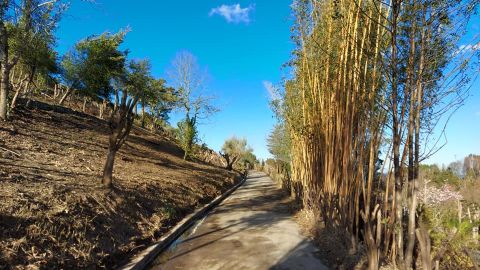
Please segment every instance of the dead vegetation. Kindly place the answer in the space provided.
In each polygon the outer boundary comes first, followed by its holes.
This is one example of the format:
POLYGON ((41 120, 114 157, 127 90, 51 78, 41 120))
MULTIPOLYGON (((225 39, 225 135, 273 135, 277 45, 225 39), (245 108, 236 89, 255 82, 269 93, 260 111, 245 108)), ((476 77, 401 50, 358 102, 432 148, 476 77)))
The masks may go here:
POLYGON ((95 117, 62 107, 34 101, 28 110, 22 103, 12 115, 11 121, 0 125, 0 268, 98 268, 102 267, 113 268, 120 265, 136 252, 155 240, 198 205, 208 202, 238 180, 237 175, 212 165, 184 161, 182 151, 172 140, 135 127, 126 143, 119 152, 114 171, 114 188, 110 190, 102 187, 100 179, 102 168, 107 152, 108 128, 106 122, 95 117))

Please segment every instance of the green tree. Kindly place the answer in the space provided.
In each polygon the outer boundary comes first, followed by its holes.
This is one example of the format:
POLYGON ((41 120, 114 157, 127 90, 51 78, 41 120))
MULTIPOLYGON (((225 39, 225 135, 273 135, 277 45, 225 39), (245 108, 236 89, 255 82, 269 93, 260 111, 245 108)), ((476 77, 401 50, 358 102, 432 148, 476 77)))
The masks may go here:
POLYGON ((19 62, 21 58, 32 51, 32 47, 37 41, 42 39, 45 35, 50 37, 66 5, 59 1, 21 0, 5 0, 0 2, 0 120, 7 120, 8 101, 10 88, 11 84, 10 79, 11 71, 19 62))
POLYGON ((151 114, 153 119, 153 123, 152 127, 155 131, 169 119, 169 114, 174 107, 178 98, 176 90, 172 87, 167 87, 165 79, 154 79, 151 83, 152 90, 152 94, 150 98, 147 102, 151 114))
POLYGON ((267 144, 269 151, 273 156, 277 160, 281 161, 285 163, 290 163, 290 140, 288 132, 283 124, 276 124, 267 139, 267 144))
POLYGON ((34 33, 27 31, 20 25, 9 25, 8 29, 11 34, 9 36, 9 44, 11 51, 15 52, 18 58, 17 64, 12 68, 10 76, 10 81, 14 95, 10 104, 12 110, 16 105, 17 100, 23 91, 23 95, 29 95, 38 84, 34 81, 48 81, 60 71, 57 62, 57 54, 54 48, 55 42, 55 38, 54 34, 55 24, 51 24, 42 31, 38 33, 34 33))
POLYGON ((183 120, 178 122, 178 131, 177 129, 178 134, 177 134, 180 145, 184 151, 184 159, 188 159, 187 158, 192 156, 193 146, 198 140, 198 132, 196 126, 195 119, 188 116, 183 120))
POLYGON ((123 72, 125 60, 127 52, 119 50, 119 46, 123 41, 127 31, 121 31, 115 34, 104 33, 98 36, 89 37, 77 43, 74 48, 65 55, 62 60, 63 78, 68 87, 67 90, 58 103, 61 105, 70 94, 75 90, 81 90, 84 95, 89 95, 99 99, 109 99, 113 90, 111 82, 112 78, 120 76, 123 72))
POLYGON ((244 169, 252 169, 257 164, 259 164, 259 162, 255 154, 252 153, 254 152, 246 152, 239 161, 240 165, 241 163, 244 169))
POLYGON ((253 150, 252 148, 248 147, 246 139, 240 139, 234 136, 231 138, 226 140, 223 145, 220 154, 226 161, 226 169, 232 170, 235 163, 243 158, 247 158, 247 160, 254 157, 249 155, 252 154, 253 150))
POLYGON ((123 76, 115 78, 117 81, 116 86, 120 88, 121 96, 111 113, 108 123, 110 128, 109 143, 107 157, 104 168, 102 182, 105 187, 112 187, 112 179, 115 156, 118 151, 127 139, 133 124, 134 118, 133 110, 144 91, 148 91, 152 79, 150 72, 150 63, 146 60, 140 61, 130 61, 123 76))

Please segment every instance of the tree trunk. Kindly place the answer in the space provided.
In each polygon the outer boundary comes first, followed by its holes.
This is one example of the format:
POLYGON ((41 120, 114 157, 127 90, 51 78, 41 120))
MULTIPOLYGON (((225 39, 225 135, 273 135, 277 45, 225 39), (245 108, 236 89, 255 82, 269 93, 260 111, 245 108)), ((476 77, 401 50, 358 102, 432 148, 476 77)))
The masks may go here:
POLYGON ((6 64, 2 64, 1 68, 1 72, 0 91, 0 119, 5 121, 6 119, 7 121, 8 98, 9 86, 9 81, 8 68, 4 66, 6 64))
POLYGON ((410 32, 409 43, 410 49, 407 68, 407 78, 406 87, 408 87, 409 99, 404 101, 405 103, 409 103, 407 145, 404 147, 408 147, 408 170, 407 199, 409 207, 409 218, 407 228, 407 243, 404 256, 405 258, 405 268, 410 268, 413 262, 413 253, 416 239, 415 234, 416 219, 415 215, 416 213, 416 192, 415 194, 416 186, 415 168, 414 149, 414 138, 416 107, 416 94, 417 90, 414 86, 413 78, 415 69, 415 65, 414 60, 416 52, 416 45, 415 36, 417 29, 415 20, 413 20, 410 32))
POLYGON ((55 100, 56 99, 58 94, 58 89, 57 91, 58 87, 58 84, 55 83, 54 88, 53 99, 55 100))
POLYGON ((118 90, 115 91, 114 100, 114 111, 116 111, 118 107, 119 103, 119 95, 118 90))
POLYGON ((157 124, 158 122, 158 118, 154 117, 153 116, 153 120, 152 131, 157 132, 158 130, 158 124, 157 124))
MULTIPOLYGON (((365 236, 372 239, 367 239, 367 241, 372 242, 367 246, 369 246, 367 251, 368 263, 368 269, 371 270, 378 270, 379 268, 379 251, 378 247, 376 243, 374 243, 372 232, 371 231, 365 236)), ((371 228, 367 228, 368 231, 371 228)))
POLYGON ((84 97, 84 100, 82 108, 82 112, 84 112, 85 114, 86 110, 87 99, 88 98, 84 97))
POLYGON ((12 109, 15 108, 17 101, 17 100, 20 95, 20 93, 23 89, 23 95, 27 97, 28 99, 28 103, 27 101, 28 105, 30 101, 30 97, 29 97, 32 91, 29 90, 30 86, 33 82, 35 77, 36 67, 32 67, 29 77, 27 74, 24 80, 22 80, 22 82, 15 93, 10 106, 12 109), (24 88, 22 88, 23 84, 23 81, 27 81, 24 83, 26 84, 24 88))
POLYGON ((462 215, 463 217, 462 209, 462 205, 460 200, 457 200, 458 208, 458 220, 460 224, 462 221, 462 215))
POLYGON ((400 8, 400 4, 398 0, 394 0, 392 3, 392 16, 391 45, 392 49, 391 62, 392 67, 391 72, 392 103, 393 125, 393 161, 395 185, 395 225, 395 232, 394 245, 396 245, 394 250, 398 254, 393 254, 397 263, 401 264, 400 267, 402 267, 404 258, 403 253, 404 249, 403 238, 403 226, 402 222, 403 216, 402 189, 403 185, 402 172, 402 166, 400 162, 400 146, 402 142, 400 136, 400 131, 399 129, 400 123, 398 115, 398 106, 399 102, 398 93, 398 83, 397 50, 397 20, 399 16, 400 8))
POLYGON ((3 22, 0 22, 0 73, 1 78, 0 83, 0 119, 5 121, 7 118, 8 100, 9 80, 10 74, 9 70, 8 51, 8 40, 5 26, 3 22))
POLYGON ((103 116, 107 107, 107 103, 106 99, 103 99, 103 100, 100 106, 99 114, 99 118, 102 119, 103 119, 103 116))
POLYGON ((145 126, 145 105, 142 101, 142 112, 141 123, 141 127, 144 128, 145 126))
POLYGON ((73 91, 73 86, 70 86, 60 100, 58 104, 60 105, 64 105, 63 104, 66 99, 73 91))
POLYGON ((119 106, 117 110, 112 111, 110 116, 109 123, 110 132, 108 152, 106 161, 103 172, 102 183, 105 187, 110 188, 112 187, 112 179, 115 156, 117 152, 125 142, 130 132, 133 122, 132 111, 134 106, 136 105, 137 99, 131 100, 127 103, 127 96, 126 92, 124 92, 121 105, 119 106))
POLYGON ((29 78, 26 85, 24 93, 27 99, 27 107, 28 107, 31 101, 33 94, 33 92, 36 86, 34 83, 35 76, 37 68, 35 67, 37 66, 32 66, 31 69, 29 78), (32 88, 31 86, 32 84, 32 88))
MULTIPOLYGON (((418 228, 417 230, 416 228, 416 233, 418 240, 420 248, 422 267, 423 270, 431 270, 432 268, 431 253, 431 248, 430 237, 427 231, 423 228, 418 228)), ((438 269, 438 267, 435 268, 438 269)))
POLYGON ((106 161, 104 168, 103 173, 102 183, 105 187, 110 188, 112 187, 112 179, 114 163, 116 152, 118 152, 111 148, 113 147, 109 147, 109 148, 106 161))
POLYGON ((12 99, 10 107, 11 109, 15 108, 18 97, 21 91, 21 88, 19 88, 15 93, 14 97, 12 99))

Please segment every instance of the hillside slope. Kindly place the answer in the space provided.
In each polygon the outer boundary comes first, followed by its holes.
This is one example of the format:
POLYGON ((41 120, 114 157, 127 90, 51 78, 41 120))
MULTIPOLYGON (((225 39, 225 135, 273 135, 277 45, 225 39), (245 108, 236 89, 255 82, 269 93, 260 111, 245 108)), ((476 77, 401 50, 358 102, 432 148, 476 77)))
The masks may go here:
POLYGON ((0 268, 22 268, 83 267, 92 268, 105 267, 112 268, 124 262, 129 256, 145 247, 197 206, 210 200, 239 180, 235 174, 213 166, 184 161, 181 149, 171 141, 138 128, 134 128, 127 142, 118 153, 114 171, 114 190, 105 190, 99 183, 107 149, 107 123, 95 117, 61 107, 40 102, 33 102, 30 110, 20 106, 13 114, 10 122, 0 124, 0 268))

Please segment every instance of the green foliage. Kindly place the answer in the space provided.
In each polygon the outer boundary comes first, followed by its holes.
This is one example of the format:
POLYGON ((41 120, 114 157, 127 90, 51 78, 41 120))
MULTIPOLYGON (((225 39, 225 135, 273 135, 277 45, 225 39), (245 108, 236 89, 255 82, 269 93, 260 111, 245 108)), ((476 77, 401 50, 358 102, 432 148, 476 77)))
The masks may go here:
MULTIPOLYGON (((1 28, 6 30, 1 35, 7 37, 7 43, 0 47, 0 55, 4 55, 3 52, 8 53, 8 61, 10 66, 7 70, 13 89, 22 95, 27 94, 42 84, 50 82, 52 77, 59 72, 57 64, 57 54, 54 49, 55 45, 55 30, 60 17, 64 10, 65 6, 59 1, 51 1, 47 4, 43 1, 39 0, 17 1, 12 0, 8 1, 3 1, 0 7, 0 14, 1 28), (26 85, 22 83, 24 80, 28 81, 26 85), (31 87, 34 82, 35 87, 31 87), (21 78, 17 75, 22 74, 21 78)), ((13 98, 10 106, 14 107, 16 98, 13 98)), ((0 103, 5 104, 4 99, 0 103)), ((7 96, 8 99, 12 98, 7 96)))
POLYGON ((196 126, 194 122, 191 118, 187 117, 187 118, 179 122, 178 123, 177 138, 179 142, 181 147, 184 151, 184 159, 191 158, 193 155, 193 147, 196 142, 197 142, 198 138, 198 132, 196 126))
MULTIPOLYGON (((62 60, 63 78, 68 86, 78 90, 83 90, 84 94, 88 94, 100 98, 109 98, 112 91, 111 79, 123 76, 124 73, 127 51, 120 51, 119 47, 123 41, 127 31, 121 31, 115 34, 111 34, 105 33, 98 36, 93 36, 79 42, 75 45, 74 49, 67 53, 62 60)), ((130 68, 139 68, 141 67, 130 66, 130 68)))
POLYGON ((169 116, 169 112, 174 108, 177 97, 177 93, 174 88, 168 87, 165 84, 165 80, 153 78, 150 74, 150 62, 147 60, 143 60, 139 61, 131 61, 129 64, 127 76, 124 78, 125 82, 122 82, 122 78, 116 82, 115 97, 117 102, 119 89, 125 89, 130 92, 135 91, 138 96, 139 102, 142 107, 142 109, 149 108, 149 111, 142 111, 142 115, 139 124, 143 127, 146 125, 156 130, 160 127, 164 126, 169 116))
POLYGON ((284 124, 277 124, 272 131, 267 139, 267 144, 269 151, 273 156, 277 160, 284 161, 282 162, 289 163, 290 161, 290 151, 291 143, 289 135, 286 129, 284 124))
POLYGON ((251 152, 246 152, 241 158, 238 162, 242 165, 243 169, 249 169, 253 168, 254 165, 259 163, 256 156, 251 152))
POLYGON ((57 53, 54 49, 55 41, 55 37, 53 36, 53 32, 47 31, 41 34, 39 33, 35 34, 30 31, 26 31, 24 28, 17 26, 19 25, 8 24, 7 28, 11 35, 9 37, 9 44, 14 52, 13 56, 19 58, 19 63, 23 65, 29 69, 29 73, 33 68, 36 73, 40 73, 42 75, 46 75, 59 72, 59 68, 57 64, 57 53))
POLYGON ((174 218, 178 214, 175 206, 168 204, 161 208, 160 212, 167 218, 174 218))
POLYGON ((164 125, 162 127, 164 134, 166 134, 167 137, 172 138, 178 138, 178 129, 172 126, 167 123, 164 123, 164 125))
POLYGON ((457 176, 453 170, 449 169, 441 169, 436 165, 420 165, 420 173, 425 179, 429 180, 433 183, 438 187, 447 184, 451 185, 457 188, 459 188, 462 180, 457 176))
POLYGON ((166 81, 163 79, 155 79, 151 81, 151 87, 148 98, 146 102, 150 109, 150 112, 155 119, 155 121, 164 121, 168 120, 168 115, 175 105, 178 97, 176 92, 174 88, 166 86, 166 81))
POLYGON ((55 41, 54 32, 62 15, 67 7, 59 1, 50 1, 50 3, 41 5, 47 1, 37 0, 30 0, 28 1, 6 1, 1 5, 6 8, 6 12, 2 14, 3 18, 1 18, 5 23, 8 39, 8 44, 10 52, 10 56, 15 57, 19 57, 24 64, 33 64, 32 61, 39 61, 46 60, 39 57, 44 53, 45 43, 49 46, 51 52, 55 41), (8 16, 14 14, 16 16, 8 16))
POLYGON ((222 152, 231 156, 236 156, 240 157, 248 153, 253 151, 252 149, 247 146, 247 142, 246 139, 240 139, 234 136, 231 138, 226 140, 223 145, 222 148, 222 152))
POLYGON ((231 170, 236 162, 240 160, 244 159, 243 165, 246 165, 246 162, 252 162, 249 164, 254 165, 256 158, 253 154, 253 148, 248 147, 246 139, 240 139, 234 136, 231 138, 226 140, 223 145, 220 153, 225 159, 227 163, 227 169, 231 170))
POLYGON ((151 88, 151 84, 152 78, 150 73, 151 65, 148 60, 131 60, 128 65, 128 68, 126 74, 125 86, 123 91, 128 91, 129 94, 139 97, 139 98, 149 92, 151 88))
POLYGON ((462 182, 462 186, 460 190, 460 192, 462 195, 467 204, 471 204, 475 205, 480 208, 480 178, 472 179, 474 178, 465 178, 462 182))
POLYGON ((423 205, 419 211, 421 223, 427 227, 432 243, 432 255, 440 259, 441 269, 470 269, 472 266, 472 261, 464 252, 465 248, 475 248, 475 244, 472 240, 472 227, 479 226, 479 221, 471 223, 468 219, 464 219, 460 222, 458 218, 457 202, 453 201, 449 201, 436 205, 427 206, 423 205))

